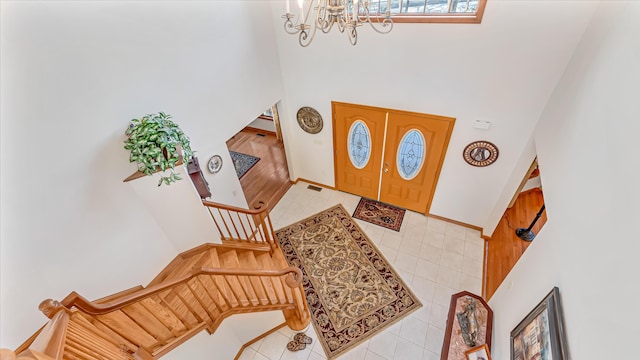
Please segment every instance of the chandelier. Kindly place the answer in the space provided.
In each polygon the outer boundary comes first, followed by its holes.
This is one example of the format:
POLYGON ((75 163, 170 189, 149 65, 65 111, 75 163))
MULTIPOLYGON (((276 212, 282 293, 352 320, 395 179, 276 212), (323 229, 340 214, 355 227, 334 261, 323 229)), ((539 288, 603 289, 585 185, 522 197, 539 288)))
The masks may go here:
MULTIPOLYGON (((281 17, 285 19, 284 26, 286 32, 293 35, 298 35, 299 44, 303 47, 308 46, 313 40, 318 29, 327 34, 335 25, 341 33, 346 32, 349 42, 354 46, 357 42, 357 28, 366 22, 377 32, 383 34, 389 33, 394 28, 390 13, 390 0, 386 0, 386 10, 383 16, 371 15, 369 0, 298 0, 299 13, 297 23, 292 20, 297 16, 291 14, 289 0, 286 0, 286 14, 281 17)), ((379 0, 374 2, 377 9, 376 14, 380 14, 381 1, 379 0)))

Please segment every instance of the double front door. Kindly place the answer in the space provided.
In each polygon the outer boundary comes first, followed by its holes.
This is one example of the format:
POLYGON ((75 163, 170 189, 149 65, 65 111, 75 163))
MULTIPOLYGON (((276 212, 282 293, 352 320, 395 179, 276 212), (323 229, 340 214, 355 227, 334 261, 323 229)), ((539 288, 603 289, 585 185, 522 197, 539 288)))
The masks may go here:
POLYGON ((342 103, 333 102, 335 167, 336 185, 337 189, 418 212, 427 214, 430 206, 455 120, 454 118, 342 103))

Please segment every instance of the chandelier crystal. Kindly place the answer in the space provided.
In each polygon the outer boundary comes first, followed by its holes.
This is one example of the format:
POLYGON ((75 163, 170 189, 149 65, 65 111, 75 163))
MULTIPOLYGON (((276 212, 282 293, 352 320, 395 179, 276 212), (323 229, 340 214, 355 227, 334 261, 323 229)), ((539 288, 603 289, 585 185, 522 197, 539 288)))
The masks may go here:
MULTIPOLYGON (((383 34, 389 33, 393 27, 390 11, 391 0, 386 0, 386 11, 383 16, 371 16, 369 0, 298 0, 299 15, 295 15, 290 12, 289 0, 286 0, 286 14, 281 17, 285 19, 284 28, 287 33, 298 36, 299 44, 303 47, 308 46, 313 40, 318 29, 327 34, 335 25, 341 33, 346 33, 351 44, 356 46, 358 34, 356 29, 366 22, 377 32, 383 34), (297 16, 297 23, 293 22, 297 16)), ((375 3, 380 8, 380 0, 375 3)))

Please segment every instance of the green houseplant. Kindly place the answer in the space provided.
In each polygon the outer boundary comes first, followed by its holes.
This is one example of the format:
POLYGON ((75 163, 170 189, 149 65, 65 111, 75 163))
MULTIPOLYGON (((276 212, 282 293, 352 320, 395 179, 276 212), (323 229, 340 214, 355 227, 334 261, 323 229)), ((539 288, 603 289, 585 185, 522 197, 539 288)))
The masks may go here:
POLYGON ((155 114, 148 114, 139 119, 132 119, 126 133, 127 138, 124 142, 124 148, 130 151, 130 162, 138 163, 138 170, 149 176, 160 171, 171 170, 169 176, 161 176, 158 186, 164 183, 168 185, 182 178, 173 170, 182 158, 185 165, 194 156, 190 146, 190 140, 179 127, 171 120, 171 116, 162 112, 155 114))

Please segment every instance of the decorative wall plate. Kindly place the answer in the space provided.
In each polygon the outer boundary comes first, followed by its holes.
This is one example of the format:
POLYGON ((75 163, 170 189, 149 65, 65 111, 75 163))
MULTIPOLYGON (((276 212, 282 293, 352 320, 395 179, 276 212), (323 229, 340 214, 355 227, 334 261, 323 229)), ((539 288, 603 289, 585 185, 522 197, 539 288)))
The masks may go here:
POLYGON ((315 134, 320 132, 323 127, 323 121, 321 115, 314 108, 310 107, 303 107, 298 110, 297 115, 297 120, 301 128, 305 131, 311 134, 315 134))
POLYGON ((498 149, 493 143, 486 141, 475 141, 466 146, 463 152, 463 157, 466 162, 473 166, 480 167, 484 167, 490 165, 496 161, 498 157, 499 153, 498 149))
POLYGON ((207 166, 209 172, 213 174, 219 172, 222 166, 222 159, 220 155, 213 155, 209 160, 207 166))

